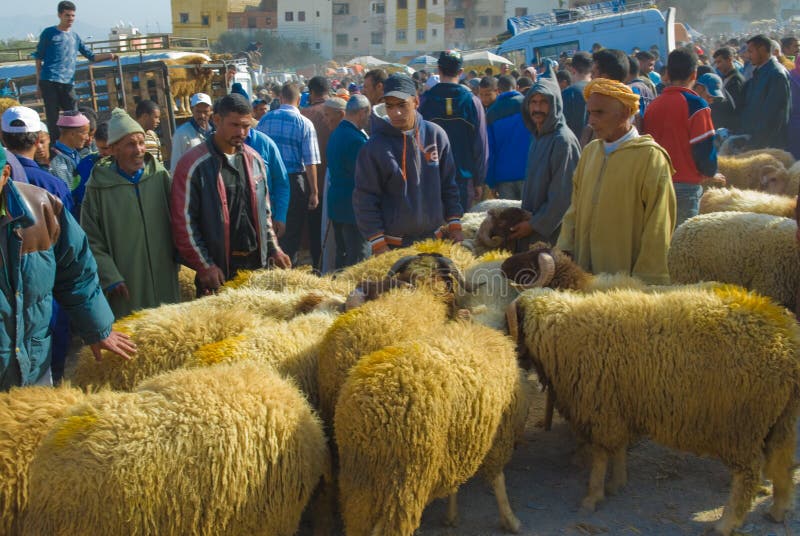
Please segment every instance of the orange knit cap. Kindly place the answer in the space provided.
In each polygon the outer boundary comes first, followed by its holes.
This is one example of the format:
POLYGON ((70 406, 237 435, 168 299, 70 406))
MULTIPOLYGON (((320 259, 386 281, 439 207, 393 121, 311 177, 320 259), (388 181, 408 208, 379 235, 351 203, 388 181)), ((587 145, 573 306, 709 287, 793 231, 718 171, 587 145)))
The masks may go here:
POLYGON ((629 86, 615 80, 600 78, 593 80, 586 85, 584 89, 584 97, 587 101, 592 94, 596 93, 607 96, 619 101, 629 109, 630 115, 634 115, 639 112, 640 100, 639 96, 634 93, 629 86))

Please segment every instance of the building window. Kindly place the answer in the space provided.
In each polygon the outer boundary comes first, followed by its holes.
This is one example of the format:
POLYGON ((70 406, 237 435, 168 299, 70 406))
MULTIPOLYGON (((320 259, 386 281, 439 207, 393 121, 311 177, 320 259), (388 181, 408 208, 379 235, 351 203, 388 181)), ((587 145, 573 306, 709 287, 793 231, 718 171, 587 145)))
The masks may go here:
POLYGON ((201 15, 201 24, 204 26, 209 26, 210 24, 210 18, 208 14, 205 14, 201 15))
POLYGON ((528 12, 527 8, 523 7, 518 7, 516 8, 515 9, 515 17, 527 16, 528 12))
POLYGON ((318 42, 316 44, 315 42, 315 47, 318 51, 321 47, 319 42, 318 42))
POLYGON ((222 22, 222 17, 223 16, 219 15, 217 17, 217 22, 222 22))
POLYGON ((503 25, 503 21, 501 16, 494 15, 496 16, 492 16, 492 26, 494 27, 498 27, 503 25))
POLYGON ((438 5, 438 0, 432 0, 432 5, 438 5))
POLYGON ((348 44, 348 34, 336 34, 336 46, 339 47, 346 47, 348 44))
POLYGON ((425 10, 426 8, 426 0, 417 0, 417 9, 420 10, 425 10))
POLYGON ((272 18, 270 17, 266 17, 265 22, 266 26, 271 26, 272 24, 272 18))
POLYGON ((417 42, 424 42, 425 40, 425 29, 418 29, 416 33, 416 38, 417 42))
POLYGON ((432 37, 436 37, 438 32, 437 33, 437 28, 436 30, 435 28, 431 30, 431 33, 432 37))
POLYGON ((385 4, 383 3, 375 3, 371 6, 373 6, 373 12, 376 14, 385 14, 385 4))
POLYGON ((407 0, 397 0, 397 8, 398 10, 403 9, 407 9, 407 0))
POLYGON ((298 20, 299 22, 303 22, 306 20, 305 11, 299 11, 298 14, 298 20))
POLYGON ((183 24, 188 24, 189 22, 189 13, 180 13, 179 15, 180 23, 183 24))
POLYGON ((257 28, 257 21, 255 17, 248 17, 248 28, 255 29, 253 28, 257 28))
POLYGON ((407 40, 406 30, 397 30, 396 35, 396 41, 401 42, 406 42, 407 40))
POLYGON ((285 12, 285 21, 289 22, 292 21, 293 21, 293 12, 289 11, 285 12))
POLYGON ((333 15, 349 15, 349 3, 333 3, 333 15))
POLYGON ((372 32, 371 35, 371 44, 374 45, 382 45, 383 43, 383 32, 372 32))
POLYGON ((454 18, 454 28, 457 29, 465 29, 465 19, 461 17, 456 17, 458 18, 454 18))
POLYGON ((320 11, 316 11, 316 17, 319 18, 320 16, 320 11))
POLYGON ((479 16, 479 26, 482 27, 487 27, 489 24, 489 17, 487 16, 479 16))

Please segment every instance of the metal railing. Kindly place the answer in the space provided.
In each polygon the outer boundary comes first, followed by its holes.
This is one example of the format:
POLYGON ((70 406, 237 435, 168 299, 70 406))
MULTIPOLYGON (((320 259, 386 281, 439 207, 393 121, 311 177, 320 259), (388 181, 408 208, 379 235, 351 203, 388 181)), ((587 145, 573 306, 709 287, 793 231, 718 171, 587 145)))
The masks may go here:
POLYGON ((548 13, 515 17, 508 19, 509 27, 513 26, 515 34, 526 30, 548 26, 565 24, 581 20, 588 20, 613 14, 618 14, 650 8, 656 5, 655 0, 611 0, 565 9, 555 9, 548 13))

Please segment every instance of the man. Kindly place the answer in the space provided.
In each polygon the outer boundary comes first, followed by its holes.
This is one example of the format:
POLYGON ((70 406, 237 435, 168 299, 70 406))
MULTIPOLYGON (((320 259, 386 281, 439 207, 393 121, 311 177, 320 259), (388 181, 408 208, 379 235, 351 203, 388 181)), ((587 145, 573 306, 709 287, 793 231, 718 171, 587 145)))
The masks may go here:
POLYGON ((154 157, 158 162, 163 164, 163 157, 161 145, 161 141, 155 131, 160 125, 161 111, 160 106, 152 100, 144 99, 139 102, 136 107, 135 114, 136 121, 140 124, 144 132, 145 144, 146 151, 154 157))
POLYGON ((517 79, 517 91, 524 95, 525 95, 530 88, 533 84, 533 80, 529 77, 525 76, 521 76, 521 77, 517 79))
POLYGON ((384 99, 388 116, 388 121, 372 121, 374 130, 371 137, 358 154, 356 166, 353 201, 356 223, 361 234, 370 244, 374 256, 394 249, 436 236, 438 229, 447 222, 447 234, 455 243, 463 240, 460 221, 462 214, 456 182, 456 170, 448 137, 441 127, 425 120, 418 112, 419 101, 414 81, 406 75, 394 74, 384 82, 384 99))
POLYGON ((51 152, 50 153, 51 140, 46 123, 42 123, 42 131, 41 131, 37 141, 37 148, 34 159, 43 169, 48 170, 50 169, 51 152))
POLYGON ((677 203, 677 214, 676 227, 699 212, 699 202, 703 192, 702 182, 717 174, 717 156, 714 142, 715 130, 708 104, 691 89, 695 84, 697 72, 697 56, 690 48, 673 50, 668 57, 667 68, 670 84, 658 98, 649 107, 644 119, 644 132, 651 135, 656 142, 666 150, 676 171, 673 176, 673 181, 677 203))
POLYGON ((733 132, 737 129, 738 123, 737 111, 730 95, 724 90, 722 79, 714 73, 705 73, 697 78, 695 83, 694 90, 698 95, 709 104, 711 111, 712 121, 716 129, 722 128, 726 128, 733 132))
POLYGON ((749 145, 752 149, 769 148, 785 149, 787 145, 787 134, 790 111, 791 94, 787 71, 782 67, 771 53, 771 44, 769 39, 762 35, 757 35, 747 40, 747 48, 754 71, 752 79, 747 82, 744 93, 745 97, 740 118, 740 129, 742 133, 750 135, 749 145))
POLYGON ((525 179, 525 172, 527 161, 527 154, 531 140, 530 132, 526 127, 521 114, 523 95, 513 89, 514 81, 512 77, 504 75, 499 77, 497 84, 501 92, 494 104, 489 109, 486 116, 489 148, 489 159, 487 171, 486 184, 495 190, 499 198, 521 200, 525 179))
POLYGON ((493 77, 485 77, 480 80, 478 88, 478 97, 485 111, 495 102, 498 96, 498 88, 497 79, 493 77))
MULTIPOLYGON (((715 66, 717 70, 724 82, 724 88, 730 95, 732 99, 732 103, 737 110, 741 111, 744 101, 744 91, 745 79, 734 64, 734 50, 729 47, 722 47, 714 52, 713 56, 715 66)), ((734 130, 738 129, 738 120, 734 130)))
POLYGON ((564 217, 557 247, 570 254, 582 268, 593 273, 610 273, 623 272, 639 278, 649 284, 669 284, 667 253, 674 227, 676 206, 671 177, 672 169, 668 154, 649 136, 639 136, 629 120, 639 107, 639 98, 624 83, 598 78, 585 87, 589 122, 597 138, 584 149, 573 177, 572 202, 564 217))
POLYGON ((570 204, 572 191, 572 178, 580 156, 580 146, 578 140, 566 124, 562 111, 561 92, 553 80, 542 77, 531 89, 525 98, 522 108, 525 112, 523 118, 533 137, 528 154, 527 176, 522 194, 522 208, 531 212, 532 216, 530 220, 518 224, 511 229, 510 240, 526 239, 518 243, 518 251, 526 251, 531 243, 544 241, 554 245, 557 241, 562 219, 570 204))
POLYGON ((332 133, 326 149, 329 166, 330 182, 327 194, 328 217, 332 222, 336 243, 335 266, 337 270, 352 265, 365 259, 369 251, 369 246, 359 232, 353 207, 353 192, 355 185, 356 162, 358 155, 368 138, 364 129, 369 123, 371 108, 369 100, 364 95, 355 95, 347 102, 345 116, 332 133))
POLYGON ((640 107, 637 119, 639 122, 646 112, 647 106, 656 99, 657 94, 655 90, 651 88, 652 83, 645 77, 641 77, 639 71, 639 63, 635 56, 629 56, 629 73, 626 79, 627 84, 640 98, 640 107))
POLYGON ((173 135, 170 158, 171 172, 173 176, 182 156, 192 148, 202 144, 213 135, 213 127, 210 123, 212 104, 211 98, 207 94, 198 93, 191 96, 190 101, 192 116, 188 121, 176 129, 173 135))
POLYGON ((273 264, 281 268, 291 268, 291 261, 278 245, 272 226, 266 167, 259 155, 244 142, 252 121, 252 109, 249 102, 239 94, 232 94, 219 99, 214 110, 213 121, 217 128, 213 135, 200 145, 190 150, 181 160, 174 175, 171 193, 171 212, 173 241, 183 261, 197 272, 196 285, 200 295, 214 293, 225 281, 234 277, 239 270, 264 268, 273 264))
POLYGON ((592 61, 592 56, 586 52, 580 51, 573 55, 571 64, 569 68, 573 76, 573 84, 562 92, 563 106, 564 117, 568 126, 572 131, 576 137, 580 137, 586 125, 587 120, 586 111, 586 104, 583 95, 583 90, 591 79, 592 61))
POLYGON ((251 127, 244 142, 256 151, 265 163, 267 171, 267 187, 270 199, 272 214, 272 222, 275 233, 278 238, 282 237, 286 229, 286 219, 289 205, 290 187, 288 175, 278 148, 274 141, 265 134, 251 127))
MULTIPOLYGON (((602 49, 593 53, 592 74, 592 79, 604 78, 625 83, 628 77, 630 65, 629 58, 623 51, 615 49, 602 49)), ((597 138, 591 128, 587 126, 579 138, 582 147, 585 147, 588 143, 597 138)))
POLYGON ((80 152, 89 140, 90 123, 88 118, 80 112, 74 111, 67 111, 62 114, 57 123, 60 129, 58 139, 52 148, 54 155, 51 161, 51 172, 60 179, 71 189, 75 187, 79 181, 76 170, 81 158, 80 152))
POLYGON ((323 108, 323 119, 328 130, 332 133, 337 128, 339 124, 344 118, 346 114, 346 106, 349 99, 347 100, 337 97, 332 97, 325 100, 323 108))
POLYGON ((418 110, 426 120, 437 124, 444 129, 450 142, 457 171, 460 204, 466 211, 472 204, 473 200, 480 200, 488 162, 488 143, 484 110, 480 100, 459 83, 463 62, 460 52, 452 50, 441 51, 438 61, 439 83, 425 93, 423 101, 418 110))
POLYGON ((36 67, 37 87, 44 101, 46 117, 49 132, 54 139, 58 138, 58 126, 59 110, 66 111, 77 109, 77 98, 73 87, 77 55, 78 51, 91 62, 98 62, 117 59, 114 53, 95 54, 85 46, 80 37, 71 28, 75 20, 76 5, 70 1, 60 1, 58 5, 59 24, 42 30, 36 50, 36 67))
POLYGON ((640 51, 635 54, 635 57, 638 63, 639 73, 645 83, 649 82, 648 86, 654 94, 657 94, 656 85, 661 83, 661 77, 655 70, 656 57, 648 51, 640 51))
MULTIPOLYGON (((281 246, 291 260, 292 264, 296 264, 300 242, 306 222, 312 222, 309 213, 318 207, 318 196, 317 165, 321 163, 316 132, 313 123, 298 111, 300 96, 299 87, 290 81, 281 88, 281 107, 263 117, 256 128, 271 138, 276 144, 284 161, 290 182, 290 196, 285 233, 281 240, 281 246)), ((321 222, 318 221, 317 230, 309 229, 309 234, 313 265, 317 268, 320 258, 320 246, 321 222)))
POLYGON ((146 149, 144 128, 123 110, 116 107, 112 112, 108 127, 108 140, 111 156, 96 163, 86 186, 86 192, 81 212, 81 224, 87 235, 91 249, 97 261, 100 281, 117 321, 137 310, 180 301, 178 271, 171 234, 169 202, 170 174, 146 149))
POLYGON ((129 360, 137 349, 128 336, 111 330, 114 319, 98 283, 95 262, 83 232, 75 220, 54 196, 35 186, 9 181, 10 169, 5 160, 5 152, 0 150, 0 207, 0 250, 4 259, 4 269, 8 277, 0 278, 0 305, 3 327, 0 331, 0 391, 8 391, 11 387, 37 384, 48 385, 52 383, 50 369, 51 339, 48 335, 48 325, 51 319, 53 298, 57 300, 69 316, 74 330, 89 345, 96 359, 101 359, 103 350, 111 351, 129 360))
POLYGON ((559 86, 559 90, 562 91, 566 89, 571 86, 572 82, 572 78, 571 73, 567 70, 561 70, 557 71, 556 75, 556 79, 559 86))
POLYGON ((367 72, 364 76, 363 93, 369 100, 372 106, 372 116, 378 119, 386 118, 385 105, 382 101, 384 91, 383 87, 388 75, 386 71, 382 69, 375 69, 367 72))
POLYGON ((259 121, 268 111, 268 104, 266 100, 261 99, 257 99, 253 101, 253 117, 255 121, 259 121))
POLYGON ((76 170, 80 178, 80 182, 72 191, 72 197, 75 208, 76 219, 79 219, 82 205, 85 194, 86 185, 96 162, 103 158, 111 155, 111 151, 108 143, 108 122, 102 122, 97 127, 95 135, 95 143, 98 149, 98 153, 92 153, 82 158, 76 170))
POLYGON ((782 55, 790 60, 790 61, 795 62, 797 54, 800 49, 797 38, 793 36, 789 36, 781 39, 781 47, 782 55))

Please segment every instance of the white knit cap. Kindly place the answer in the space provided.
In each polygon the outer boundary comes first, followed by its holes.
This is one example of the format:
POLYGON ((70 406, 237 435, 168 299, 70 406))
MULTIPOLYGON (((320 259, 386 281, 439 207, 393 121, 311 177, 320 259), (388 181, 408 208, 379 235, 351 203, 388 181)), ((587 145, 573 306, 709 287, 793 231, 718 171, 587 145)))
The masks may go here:
POLYGON ((112 112, 108 125, 108 137, 107 144, 112 145, 127 135, 134 133, 140 133, 144 134, 144 130, 140 124, 136 121, 126 112, 120 108, 115 108, 112 112))

